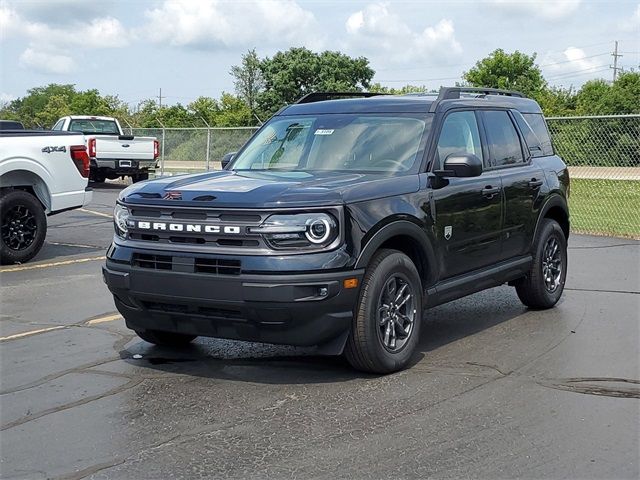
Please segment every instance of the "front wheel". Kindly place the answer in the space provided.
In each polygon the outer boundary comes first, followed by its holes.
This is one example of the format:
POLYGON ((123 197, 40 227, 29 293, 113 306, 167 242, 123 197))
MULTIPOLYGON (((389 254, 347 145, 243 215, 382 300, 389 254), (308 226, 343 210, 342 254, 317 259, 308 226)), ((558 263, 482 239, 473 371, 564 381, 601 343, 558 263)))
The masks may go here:
POLYGON ((142 339, 150 343, 161 346, 177 347, 184 346, 193 341, 197 337, 194 335, 190 335, 154 330, 145 330, 143 331, 136 331, 136 334, 142 339))
POLYGON ((4 265, 8 264, 23 263, 33 258, 40 250, 46 237, 47 225, 46 217, 43 207, 35 197, 26 191, 18 190, 10 190, 0 197, 1 238, 0 245, 0 263, 4 265))
POLYGON ((346 358, 355 369, 367 372, 383 374, 394 372, 405 368, 411 359, 419 339, 422 311, 422 286, 419 274, 411 259, 399 251, 383 249, 376 253, 366 271, 362 285, 357 309, 345 350, 346 358))
POLYGON ((566 278, 568 261, 567 254, 567 242, 564 232, 558 223, 550 219, 544 219, 541 223, 534 247, 534 256, 530 271, 525 277, 515 282, 516 291, 523 304, 534 309, 547 309, 553 307, 559 300, 563 292, 566 278))

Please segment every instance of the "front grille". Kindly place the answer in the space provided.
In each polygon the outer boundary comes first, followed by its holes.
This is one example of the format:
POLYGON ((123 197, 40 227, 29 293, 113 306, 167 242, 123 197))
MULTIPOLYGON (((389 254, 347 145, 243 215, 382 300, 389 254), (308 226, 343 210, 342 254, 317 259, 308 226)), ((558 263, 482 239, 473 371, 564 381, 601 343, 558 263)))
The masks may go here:
POLYGON ((237 276, 241 274, 241 261, 234 259, 200 258, 161 255, 142 253, 133 253, 132 266, 145 269, 172 271, 187 273, 198 273, 212 275, 218 275, 237 276))
POLYGON ((195 273, 205 273, 219 275, 240 275, 241 271, 241 264, 240 260, 229 260, 210 258, 195 258, 195 273))
POLYGON ((132 262, 133 266, 142 268, 158 270, 172 270, 172 266, 173 260, 171 256, 148 254, 134 253, 132 262))
POLYGON ((130 207, 132 224, 129 228, 129 238, 134 241, 176 245, 176 249, 185 248, 192 245, 223 250, 241 250, 245 252, 250 249, 255 251, 269 250, 260 234, 250 232, 250 228, 261 224, 270 213, 264 212, 250 212, 166 206, 135 206, 130 207), (148 226, 144 228, 137 226, 140 221, 148 226), (172 228, 171 224, 180 226, 180 229, 172 228), (160 223, 163 227, 154 227, 160 223))
POLYGON ((205 306, 179 304, 158 302, 143 301, 142 304, 147 310, 165 313, 172 313, 210 317, 231 320, 244 320, 244 316, 241 311, 232 309, 227 309, 205 306))

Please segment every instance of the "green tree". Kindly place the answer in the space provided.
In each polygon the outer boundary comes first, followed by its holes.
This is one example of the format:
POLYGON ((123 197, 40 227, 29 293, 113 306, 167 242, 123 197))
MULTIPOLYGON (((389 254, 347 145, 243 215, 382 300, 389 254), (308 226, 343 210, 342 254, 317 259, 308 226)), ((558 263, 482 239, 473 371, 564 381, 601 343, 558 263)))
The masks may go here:
POLYGON ((216 118, 219 112, 220 108, 217 101, 213 98, 201 96, 192 102, 187 106, 188 110, 197 120, 201 121, 203 120, 211 126, 216 126, 216 118))
POLYGON ((219 102, 220 108, 215 118, 215 125, 222 127, 230 127, 251 126, 255 124, 255 122, 251 111, 248 105, 240 97, 232 95, 233 94, 223 92, 219 102))
POLYGON ((485 58, 479 61, 468 71, 463 74, 463 79, 472 86, 507 89, 520 91, 526 95, 534 98, 547 86, 539 67, 535 64, 536 54, 529 55, 516 51, 510 54, 501 49, 497 49, 485 58))
POLYGON ((261 62, 254 48, 242 56, 241 65, 232 67, 230 73, 234 78, 234 84, 236 95, 242 99, 248 106, 252 116, 256 113, 258 95, 264 89, 265 83, 261 68, 261 62))
POLYGON ((45 106, 34 115, 36 125, 48 128, 52 127, 59 118, 71 114, 72 112, 70 108, 68 98, 63 95, 51 95, 49 98, 45 106))
POLYGON ((262 60, 260 66, 265 82, 265 90, 258 96, 258 103, 262 111, 268 115, 272 114, 284 105, 293 103, 306 94, 317 91, 361 91, 368 88, 375 72, 370 68, 368 60, 363 57, 353 58, 338 52, 325 51, 319 54, 302 47, 276 53, 272 58, 266 58, 262 60))

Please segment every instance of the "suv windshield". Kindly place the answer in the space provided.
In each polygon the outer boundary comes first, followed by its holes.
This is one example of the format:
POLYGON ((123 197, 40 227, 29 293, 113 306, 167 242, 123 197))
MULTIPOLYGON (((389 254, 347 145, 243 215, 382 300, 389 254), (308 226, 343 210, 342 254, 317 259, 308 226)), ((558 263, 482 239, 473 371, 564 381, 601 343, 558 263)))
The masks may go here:
POLYGON ((116 122, 111 120, 83 119, 81 120, 71 120, 69 128, 69 131, 78 132, 85 134, 91 134, 120 135, 116 122))
POLYGON ((409 171, 415 164, 428 119, 408 116, 376 114, 326 114, 328 115, 275 117, 252 139, 234 161, 232 168, 238 170, 350 171, 392 173, 409 171))

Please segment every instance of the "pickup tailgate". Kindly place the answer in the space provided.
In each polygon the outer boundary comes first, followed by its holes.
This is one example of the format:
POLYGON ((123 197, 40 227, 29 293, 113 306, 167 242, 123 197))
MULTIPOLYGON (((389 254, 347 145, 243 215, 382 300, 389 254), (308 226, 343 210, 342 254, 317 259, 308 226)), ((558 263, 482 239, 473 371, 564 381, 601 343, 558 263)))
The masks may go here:
POLYGON ((149 161, 154 159, 154 137, 145 137, 107 136, 94 136, 96 140, 96 158, 101 160, 105 159, 122 160, 147 160, 149 161))

